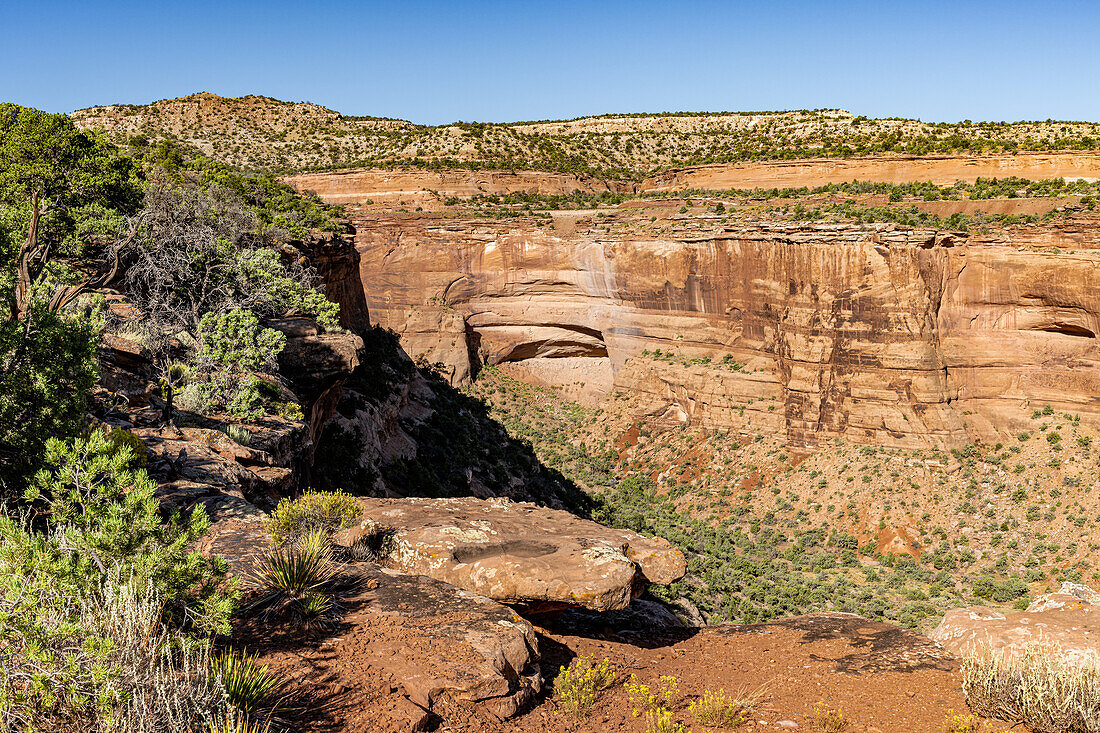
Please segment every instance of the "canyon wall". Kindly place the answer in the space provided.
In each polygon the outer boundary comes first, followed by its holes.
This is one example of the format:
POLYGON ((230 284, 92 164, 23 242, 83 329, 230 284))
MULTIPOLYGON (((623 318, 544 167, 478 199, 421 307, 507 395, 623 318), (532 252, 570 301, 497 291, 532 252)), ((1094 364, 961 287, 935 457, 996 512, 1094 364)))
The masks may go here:
POLYGON ((435 171, 423 170, 350 169, 331 172, 299 174, 285 177, 285 181, 299 190, 315 192, 328 203, 339 204, 363 203, 367 200, 394 203, 400 200, 409 202, 420 201, 426 197, 435 198, 514 193, 532 193, 546 195, 565 195, 577 190, 589 193, 634 191, 635 185, 588 176, 531 171, 511 171, 452 169, 435 171))
POLYGON ((357 204, 369 201, 393 203, 403 199, 407 204, 446 197, 516 193, 569 194, 576 190, 588 193, 612 192, 621 193, 667 192, 694 189, 712 190, 813 187, 856 180, 895 184, 926 180, 941 185, 951 185, 958 181, 973 182, 978 178, 1018 177, 1033 180, 1057 178, 1100 180, 1100 152, 1024 152, 1016 154, 960 156, 885 156, 749 162, 705 165, 662 171, 638 183, 551 172, 452 169, 435 171, 419 170, 351 169, 289 176, 284 179, 299 190, 312 190, 330 204, 357 204))
POLYGON ((454 384, 468 381, 481 364, 495 364, 531 382, 556 385, 572 397, 593 402, 613 390, 629 397, 641 416, 749 432, 779 432, 794 444, 814 444, 830 438, 899 446, 953 446, 1023 428, 1025 415, 1046 404, 1099 420, 1100 228, 1095 221, 1075 226, 1020 227, 1003 234, 974 235, 874 226, 772 224, 723 226, 715 219, 690 229, 663 233, 636 222, 611 231, 595 216, 555 226, 534 218, 497 221, 428 214, 364 214, 354 217, 363 296, 373 321, 397 331, 408 354, 436 364, 454 384))
POLYGON ((887 156, 809 159, 785 161, 758 161, 730 164, 703 165, 665 171, 646 178, 639 186, 640 191, 674 191, 688 189, 722 190, 731 189, 819 187, 827 184, 857 180, 896 184, 917 181, 948 185, 961 181, 972 183, 978 178, 996 178, 1017 177, 1035 180, 1058 178, 1100 180, 1100 152, 1023 152, 1015 154, 920 156, 887 156))

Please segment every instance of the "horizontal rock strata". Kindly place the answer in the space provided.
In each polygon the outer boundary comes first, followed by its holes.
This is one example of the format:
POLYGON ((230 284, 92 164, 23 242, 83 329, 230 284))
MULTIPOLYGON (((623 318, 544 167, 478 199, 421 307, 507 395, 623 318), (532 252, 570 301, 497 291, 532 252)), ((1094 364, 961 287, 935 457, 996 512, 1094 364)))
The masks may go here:
POLYGON ((550 225, 530 218, 492 221, 423 215, 358 215, 356 221, 361 283, 373 320, 399 333, 408 354, 439 365, 453 383, 465 384, 482 364, 502 364, 536 384, 557 384, 594 400, 611 389, 631 394, 641 416, 726 429, 779 432, 798 445, 834 438, 907 447, 954 446, 1024 428, 1026 415, 1045 404, 1100 419, 1100 349, 1100 225, 1026 226, 988 235, 917 230, 888 225, 764 223, 730 226, 711 216, 674 221, 665 230, 620 212, 621 225, 612 230, 593 214, 556 213, 550 225))

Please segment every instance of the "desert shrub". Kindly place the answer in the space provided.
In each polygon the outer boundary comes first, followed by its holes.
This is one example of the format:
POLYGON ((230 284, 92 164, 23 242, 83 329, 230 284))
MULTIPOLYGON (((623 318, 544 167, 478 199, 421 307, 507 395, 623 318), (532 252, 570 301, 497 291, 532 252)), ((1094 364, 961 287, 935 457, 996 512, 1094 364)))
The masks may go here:
POLYGON ((177 512, 163 520, 154 493, 156 485, 144 470, 136 467, 132 447, 113 444, 102 431, 90 431, 88 437, 67 442, 52 439, 47 443, 44 463, 49 467, 37 473, 24 497, 45 515, 53 535, 27 534, 8 518, 0 522, 3 553, 10 564, 21 563, 27 572, 48 571, 64 583, 83 589, 93 588, 109 569, 155 590, 165 602, 165 611, 173 621, 207 631, 228 633, 228 618, 234 603, 234 593, 224 585, 224 563, 212 561, 189 549, 192 543, 209 528, 209 521, 201 505, 184 521, 177 512))
POLYGON ((196 371, 202 376, 187 384, 180 396, 180 406, 199 412, 224 411, 231 415, 247 418, 262 416, 260 382, 251 374, 255 372, 275 370, 276 358, 286 344, 286 335, 273 329, 261 327, 255 314, 247 310, 238 308, 218 315, 208 313, 199 321, 198 334, 199 347, 195 356, 196 371))
POLYGON ((674 720, 672 712, 663 707, 659 707, 645 714, 645 733, 691 733, 689 729, 684 725, 674 720))
POLYGON ((1029 589, 1025 581, 1017 577, 1009 577, 1001 581, 989 576, 983 576, 974 580, 973 592, 976 597, 1001 603, 1006 603, 1027 595, 1029 589))
POLYGON ((299 421, 304 419, 304 414, 301 406, 293 402, 277 401, 270 406, 274 414, 285 419, 299 421))
POLYGON ((991 724, 981 722, 977 716, 972 714, 964 715, 957 714, 952 710, 947 713, 943 727, 943 733, 997 733, 991 724))
POLYGON ((847 729, 849 725, 849 721, 839 708, 834 708, 823 702, 818 702, 813 709, 813 720, 815 724, 819 729, 828 733, 839 733, 847 729))
POLYGON ((692 702, 689 706, 689 710, 697 722, 704 725, 725 728, 736 728, 747 721, 744 708, 740 701, 733 697, 727 695, 722 689, 717 692, 705 691, 702 697, 692 702))
POLYGON ((614 684, 616 673, 609 660, 605 659, 596 664, 592 656, 576 657, 568 666, 562 666, 554 685, 554 699, 566 709, 579 716, 590 710, 602 692, 614 684))
POLYGON ((138 468, 145 468, 148 464, 148 453, 147 448, 143 440, 132 432, 123 428, 104 426, 103 429, 110 443, 117 448, 128 447, 133 456, 131 465, 138 468))
POLYGON ((645 712, 650 712, 662 707, 671 707, 679 692, 677 680, 674 676, 662 675, 658 680, 655 691, 651 691, 650 687, 639 682, 637 676, 632 673, 630 681, 624 685, 629 699, 634 708, 632 714, 636 717, 645 712))
POLYGON ((1017 658, 989 651, 967 657, 963 663, 963 690, 970 708, 981 715, 1023 723, 1037 733, 1095 733, 1100 730, 1100 669, 1076 665, 1066 659, 1059 648, 1047 646, 1030 646, 1017 658))
POLYGON ((319 530, 330 533, 352 525, 362 512, 362 508, 354 497, 342 491, 306 491, 297 499, 282 498, 277 506, 265 520, 265 524, 273 539, 278 544, 296 541, 310 531, 319 530))
POLYGON ((11 731, 56 730, 77 727, 95 733, 145 733, 197 730, 199 726, 215 722, 224 711, 222 696, 206 672, 210 645, 201 643, 179 645, 177 636, 161 622, 163 601, 149 585, 119 581, 116 571, 92 589, 68 584, 45 568, 29 572, 5 554, 0 560, 0 669, 0 728, 11 731))
POLYGON ((230 424, 225 426, 222 430, 226 435, 237 443, 243 446, 250 445, 252 438, 252 432, 243 426, 230 424))

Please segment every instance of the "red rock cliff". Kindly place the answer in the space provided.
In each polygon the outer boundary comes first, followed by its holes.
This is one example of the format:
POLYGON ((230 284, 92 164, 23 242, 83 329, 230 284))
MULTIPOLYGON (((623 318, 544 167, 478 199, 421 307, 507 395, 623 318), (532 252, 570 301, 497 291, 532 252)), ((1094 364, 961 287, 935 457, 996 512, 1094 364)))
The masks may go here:
POLYGON ((663 235, 638 227, 608 233, 598 219, 556 219, 554 228, 533 218, 496 221, 393 214, 358 216, 355 221, 362 293, 374 321, 399 332, 408 354, 439 363, 454 383, 466 382, 480 363, 501 364, 535 382, 558 384, 577 397, 594 399, 613 389, 631 394, 639 410, 654 418, 687 421, 729 429, 782 431, 793 443, 810 444, 830 437, 900 446, 956 445, 1013 429, 1033 408, 1047 404, 1100 419, 1097 335, 1100 328, 1100 228, 1093 226, 1025 227, 989 236, 874 226, 768 224, 728 227, 700 220, 663 235))

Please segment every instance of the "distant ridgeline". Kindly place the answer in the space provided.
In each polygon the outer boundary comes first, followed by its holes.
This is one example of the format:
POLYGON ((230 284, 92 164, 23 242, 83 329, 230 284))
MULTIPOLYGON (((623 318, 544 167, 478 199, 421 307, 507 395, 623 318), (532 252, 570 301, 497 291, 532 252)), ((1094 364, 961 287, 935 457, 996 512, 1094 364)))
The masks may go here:
POLYGON ((225 162, 247 168, 285 172, 357 167, 445 169, 458 168, 550 171, 637 181, 658 170, 709 163, 894 154, 918 155, 1090 149, 1100 147, 1100 123, 1062 121, 933 123, 899 118, 871 119, 839 110, 719 113, 620 114, 567 120, 506 123, 466 123, 426 126, 400 120, 344 115, 311 103, 292 103, 259 96, 227 98, 201 93, 145 105, 111 105, 78 110, 70 116, 80 128, 102 127, 116 142, 170 140, 183 142, 225 162))

